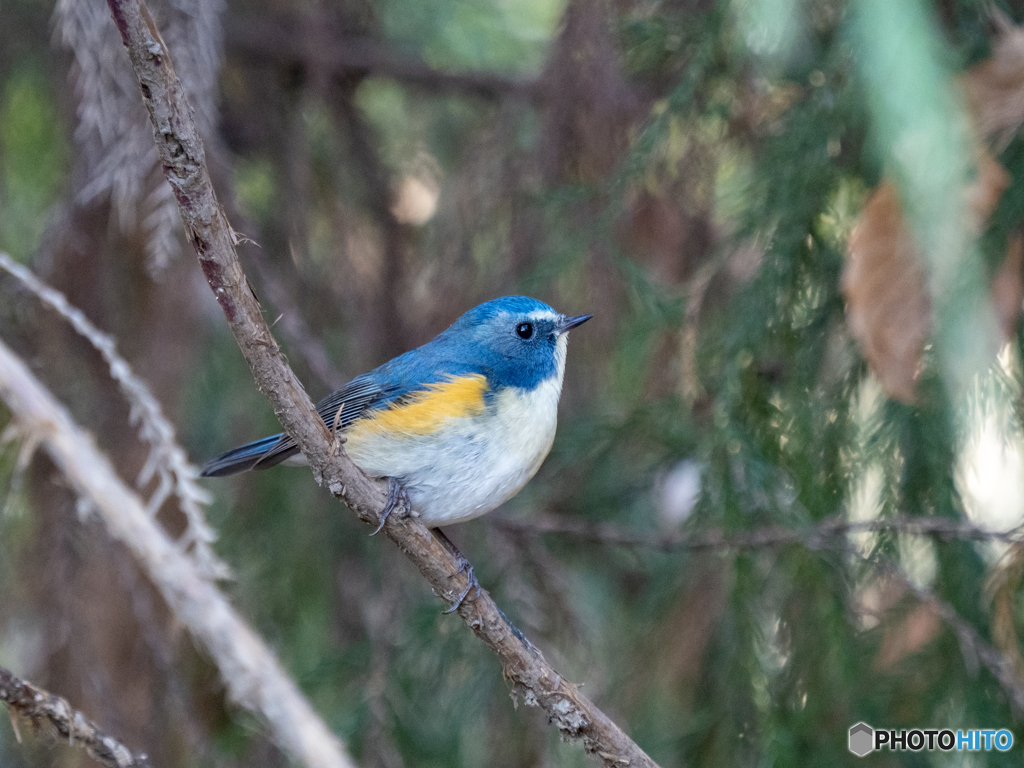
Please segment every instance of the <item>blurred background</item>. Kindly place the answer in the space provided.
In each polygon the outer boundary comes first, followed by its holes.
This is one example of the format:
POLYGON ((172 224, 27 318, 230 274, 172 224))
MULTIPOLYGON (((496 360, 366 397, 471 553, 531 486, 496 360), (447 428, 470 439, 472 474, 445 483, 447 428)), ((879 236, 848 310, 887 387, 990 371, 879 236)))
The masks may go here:
MULTIPOLYGON (((846 730, 859 720, 887 728, 1020 728, 1023 548, 985 535, 1024 521, 1020 225, 1024 218, 1024 45, 1021 3, 902 0, 155 0, 150 3, 196 111, 218 195, 239 234, 241 259, 275 333, 315 401, 355 375, 431 338, 472 305, 501 294, 524 293, 595 319, 572 334, 557 440, 538 476, 500 511, 448 531, 511 620, 662 766, 853 764, 846 730), (953 535, 913 533, 913 518, 948 522, 953 535), (863 524, 850 535, 815 535, 822 520, 863 524)), ((6 0, 0 14, 0 250, 32 268, 107 332, 160 399, 194 462, 278 430, 203 280, 160 169, 136 82, 103 0, 6 0)), ((576 744, 563 744, 540 710, 514 705, 496 659, 430 592, 408 562, 312 482, 307 469, 284 468, 205 483, 216 499, 206 510, 235 578, 222 586, 282 659, 318 711, 364 766, 579 766, 597 764, 576 744)), ((80 509, 66 483, 41 454, 20 474, 15 444, 0 454, 0 664, 61 695, 158 766, 286 766, 255 719, 228 702, 214 667, 182 629, 125 550, 80 509)), ((0 330, 134 482, 147 454, 100 356, 7 275, 0 272, 0 330)), ((84 754, 32 736, 22 742, 0 721, 0 763, 12 766, 91 765, 84 754)), ((1018 743, 1007 754, 888 753, 890 764, 997 765, 1020 761, 1018 743)), ((170 503, 160 513, 172 533, 185 525, 170 503)))

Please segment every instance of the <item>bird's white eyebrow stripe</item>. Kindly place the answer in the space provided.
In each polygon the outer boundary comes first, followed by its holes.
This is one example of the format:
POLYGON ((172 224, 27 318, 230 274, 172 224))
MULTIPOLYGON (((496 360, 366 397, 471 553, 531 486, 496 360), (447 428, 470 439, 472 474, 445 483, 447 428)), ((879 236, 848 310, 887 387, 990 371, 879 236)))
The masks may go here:
POLYGON ((549 320, 556 321, 561 317, 559 314, 549 310, 536 310, 526 315, 526 319, 537 321, 540 320, 549 320))

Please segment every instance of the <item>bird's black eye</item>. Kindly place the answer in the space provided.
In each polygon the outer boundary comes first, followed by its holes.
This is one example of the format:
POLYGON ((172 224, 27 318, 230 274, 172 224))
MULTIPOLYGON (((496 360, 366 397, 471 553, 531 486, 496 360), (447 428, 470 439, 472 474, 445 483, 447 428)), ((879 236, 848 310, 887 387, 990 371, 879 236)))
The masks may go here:
POLYGON ((521 338, 525 340, 531 338, 534 332, 534 328, 532 324, 528 323, 520 323, 515 330, 516 334, 521 338))

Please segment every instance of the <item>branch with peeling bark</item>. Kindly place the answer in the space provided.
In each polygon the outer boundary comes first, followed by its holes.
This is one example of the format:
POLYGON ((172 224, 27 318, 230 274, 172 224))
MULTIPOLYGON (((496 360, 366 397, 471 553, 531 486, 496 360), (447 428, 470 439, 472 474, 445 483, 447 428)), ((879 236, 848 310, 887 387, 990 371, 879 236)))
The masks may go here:
MULTIPOLYGON (((375 526, 386 501, 384 485, 369 479, 351 462, 314 409, 313 404, 284 359, 261 314, 260 307, 243 274, 234 248, 235 236, 213 192, 201 142, 184 93, 154 22, 142 0, 107 0, 141 86, 143 99, 151 118, 164 173, 175 193, 188 237, 195 248, 201 266, 258 385, 271 402, 279 420, 307 458, 316 481, 346 503, 364 521, 375 526)), ((607 766, 655 766, 654 762, 614 722, 551 667, 536 648, 513 627, 487 593, 480 588, 458 606, 458 615, 499 657, 506 677, 527 702, 541 706, 566 738, 582 739, 586 750, 601 757, 607 766)), ((383 531, 413 563, 438 594, 451 602, 468 586, 467 576, 451 548, 414 517, 396 514, 389 517, 383 531)))
POLYGON ((0 667, 0 700, 8 706, 16 736, 20 742, 19 719, 26 719, 36 728, 47 722, 71 746, 85 749, 91 757, 109 768, 151 768, 146 754, 135 754, 119 741, 103 732, 95 723, 70 706, 67 701, 16 676, 7 669, 0 667))

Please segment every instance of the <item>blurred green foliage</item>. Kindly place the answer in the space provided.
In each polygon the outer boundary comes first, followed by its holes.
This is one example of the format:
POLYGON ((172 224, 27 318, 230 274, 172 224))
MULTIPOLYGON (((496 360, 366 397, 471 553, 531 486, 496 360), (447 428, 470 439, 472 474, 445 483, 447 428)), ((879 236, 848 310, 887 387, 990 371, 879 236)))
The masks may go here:
POLYGON ((489 0, 482 2, 467 0, 428 0, 411 4, 400 0, 388 0, 378 10, 383 31, 396 44, 418 52, 432 65, 459 70, 494 69, 516 72, 538 71, 543 62, 547 44, 564 8, 564 0, 489 0))
POLYGON ((26 259, 40 241, 49 207, 55 203, 62 189, 67 168, 66 135, 57 116, 53 93, 38 62, 29 60, 23 62, 5 77, 0 95, 0 249, 19 259, 26 259))

